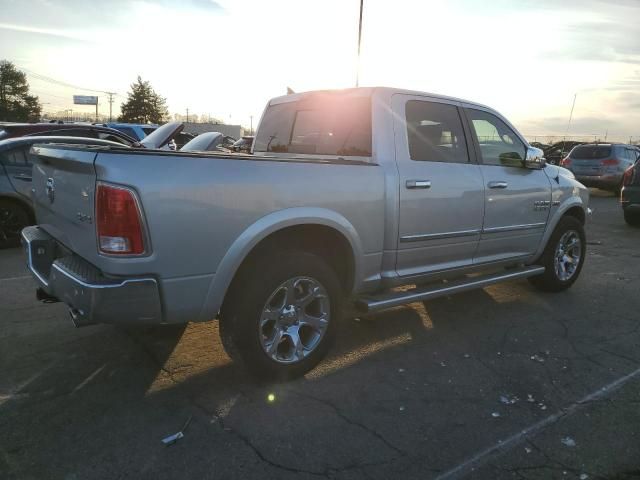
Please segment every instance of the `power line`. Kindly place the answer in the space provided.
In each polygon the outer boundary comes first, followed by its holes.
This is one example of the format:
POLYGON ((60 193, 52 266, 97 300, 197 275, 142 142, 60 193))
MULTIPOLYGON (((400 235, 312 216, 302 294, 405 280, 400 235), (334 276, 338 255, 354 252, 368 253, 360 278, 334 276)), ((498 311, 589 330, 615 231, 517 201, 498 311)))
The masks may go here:
POLYGON ((18 66, 19 69, 24 71, 35 78, 46 82, 69 88, 86 91, 109 94, 109 93, 118 94, 117 92, 109 92, 104 90, 100 90, 89 88, 83 87, 65 82, 60 80, 55 79, 51 77, 44 75, 38 73, 23 67, 18 66))

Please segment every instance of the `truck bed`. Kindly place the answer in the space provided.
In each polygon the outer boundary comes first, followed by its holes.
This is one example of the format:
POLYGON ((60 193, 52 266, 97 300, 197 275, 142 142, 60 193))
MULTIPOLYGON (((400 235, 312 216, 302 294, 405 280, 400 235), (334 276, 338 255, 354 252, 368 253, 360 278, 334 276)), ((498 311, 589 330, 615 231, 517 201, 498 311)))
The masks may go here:
POLYGON ((308 223, 332 221, 342 224, 358 238, 362 255, 376 257, 379 271, 384 234, 385 189, 383 170, 373 163, 335 159, 312 159, 213 153, 193 153, 50 145, 33 147, 39 158, 34 169, 35 208, 39 226, 69 249, 107 275, 115 277, 137 275, 156 277, 162 293, 165 318, 175 322, 211 319, 210 312, 202 312, 202 303, 225 256, 234 254, 234 244, 259 241, 263 223, 269 231, 287 227, 289 218, 307 218, 308 223), (135 191, 139 198, 150 249, 149 255, 134 258, 107 256, 98 252, 95 228, 93 223, 95 187, 99 181, 128 187, 135 191), (55 184, 55 198, 52 203, 47 193, 47 182, 55 184))

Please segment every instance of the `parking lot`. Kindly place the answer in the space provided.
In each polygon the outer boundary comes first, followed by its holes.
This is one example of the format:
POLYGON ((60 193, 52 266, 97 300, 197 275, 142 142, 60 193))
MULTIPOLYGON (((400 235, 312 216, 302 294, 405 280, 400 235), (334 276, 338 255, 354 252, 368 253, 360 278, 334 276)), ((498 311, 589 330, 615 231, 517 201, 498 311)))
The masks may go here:
POLYGON ((216 321, 179 328, 126 329, 103 325, 74 330, 63 304, 39 304, 20 249, 0 252, 0 478, 67 479, 104 478, 382 478, 577 478, 640 479, 640 230, 626 226, 615 197, 595 190, 592 197, 593 215, 587 227, 588 251, 584 270, 573 288, 562 294, 541 294, 522 281, 401 308, 364 318, 345 318, 337 343, 328 359, 304 378, 287 384, 258 384, 228 359, 218 338, 216 321), (162 439, 183 429, 184 437, 167 447, 162 439))

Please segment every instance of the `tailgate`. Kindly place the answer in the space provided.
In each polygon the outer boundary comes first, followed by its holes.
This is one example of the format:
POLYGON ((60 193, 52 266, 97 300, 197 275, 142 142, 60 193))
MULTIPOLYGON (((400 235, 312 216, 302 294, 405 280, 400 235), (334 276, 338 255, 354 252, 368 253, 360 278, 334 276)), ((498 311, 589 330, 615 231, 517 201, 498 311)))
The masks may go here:
POLYGON ((89 260, 97 256, 97 247, 94 220, 94 205, 96 178, 94 163, 97 152, 86 148, 66 146, 50 146, 34 146, 32 150, 36 157, 33 169, 33 199, 37 222, 39 226, 60 242, 79 255, 89 260))
POLYGON ((587 176, 598 176, 602 174, 602 160, 598 159, 571 159, 571 168, 574 174, 578 175, 587 176))

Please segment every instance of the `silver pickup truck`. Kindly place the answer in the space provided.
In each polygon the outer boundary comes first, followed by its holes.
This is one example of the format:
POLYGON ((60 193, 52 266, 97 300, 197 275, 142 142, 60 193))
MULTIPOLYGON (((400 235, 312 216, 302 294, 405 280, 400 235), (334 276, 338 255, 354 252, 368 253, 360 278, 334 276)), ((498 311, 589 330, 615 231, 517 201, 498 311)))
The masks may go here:
POLYGON ((540 150, 531 147, 506 119, 490 108, 459 99, 390 88, 363 88, 294 94, 270 100, 263 114, 251 155, 134 150, 99 146, 34 146, 33 195, 38 225, 24 230, 22 236, 29 267, 39 284, 38 297, 46 301, 65 301, 77 326, 95 323, 160 324, 209 321, 218 317, 223 344, 232 357, 241 359, 249 369, 263 376, 288 378, 308 372, 322 358, 336 334, 340 315, 348 305, 369 312, 525 277, 543 291, 561 291, 574 284, 584 263, 586 243, 584 229, 589 193, 566 169, 546 164, 540 150))

